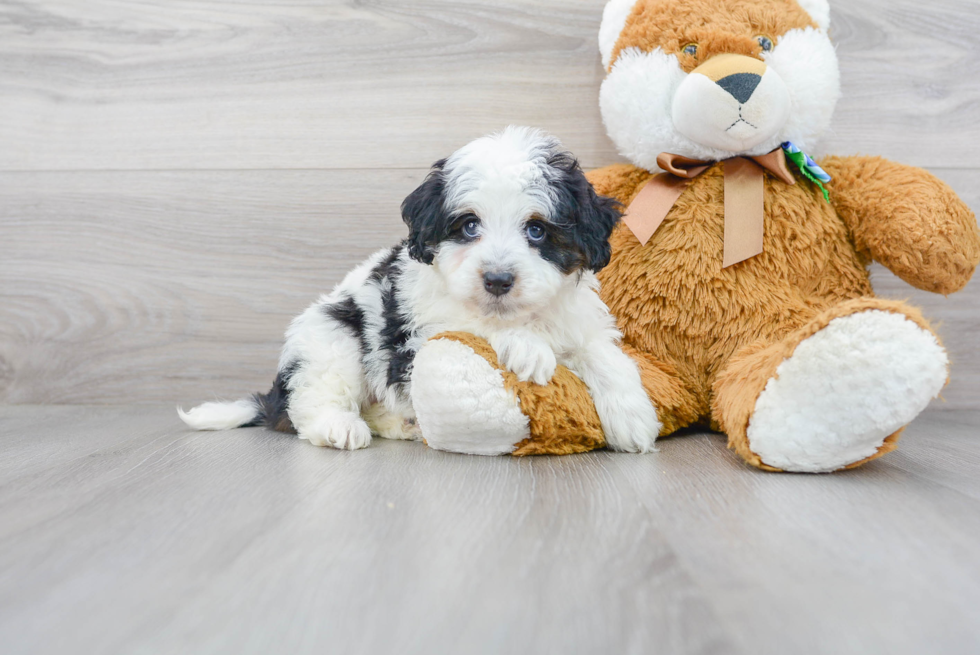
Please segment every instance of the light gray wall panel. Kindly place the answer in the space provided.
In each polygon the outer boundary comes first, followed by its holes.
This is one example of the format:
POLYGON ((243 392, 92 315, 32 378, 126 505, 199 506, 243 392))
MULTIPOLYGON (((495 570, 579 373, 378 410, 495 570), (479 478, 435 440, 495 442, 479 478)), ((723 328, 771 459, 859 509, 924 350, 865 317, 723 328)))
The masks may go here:
MULTIPOLYGON (((0 402, 166 402, 235 395, 267 385, 286 322, 368 253, 401 237, 398 202, 422 177, 428 165, 472 137, 511 122, 542 125, 562 136, 590 168, 618 160, 601 126, 596 100, 602 75, 594 42, 603 0, 376 2, 180 2, 29 0, 0 4, 0 402)), ((975 147, 980 140, 977 101, 980 89, 980 14, 971 0, 832 2, 845 91, 825 151, 878 153, 932 167, 979 209, 975 147)), ((979 283, 948 299, 917 292, 878 269, 874 280, 884 296, 910 298, 936 320, 955 361, 946 406, 974 405, 980 395, 980 350, 974 346, 980 319, 979 283)))
MULTIPOLYGON (((512 122, 537 125, 556 132, 591 168, 618 160, 601 126, 596 95, 603 75, 595 41, 604 0, 522 0, 434 1, 235 3, 201 0, 174 3, 32 0, 0 5, 0 170, 423 167, 474 137, 512 122)), ((842 63, 844 96, 824 148, 828 152, 880 154, 925 166, 976 167, 975 144, 980 142, 980 16, 974 0, 835 0, 833 30, 842 63)))
MULTIPOLYGON (((398 213, 401 200, 424 176, 426 171, 356 171, 75 172, 71 173, 0 173, 0 402, 41 403, 183 402, 239 395, 270 384, 287 322, 371 252, 401 239, 407 233, 398 213)), ((974 406, 980 389, 980 359, 975 336, 980 328, 980 280, 949 298, 915 290, 877 266, 874 280, 883 296, 910 299, 936 321, 954 360, 953 381, 945 394, 948 407, 974 406)), ((976 208, 980 206, 972 172, 938 171, 976 208)))
POLYGON ((192 398, 241 393, 271 384, 282 336, 289 320, 337 282, 355 264, 380 247, 396 243, 407 234, 398 209, 402 199, 423 177, 426 171, 333 171, 0 173, 0 277, 3 281, 0 306, 0 402, 93 402, 172 401, 182 395, 192 398))

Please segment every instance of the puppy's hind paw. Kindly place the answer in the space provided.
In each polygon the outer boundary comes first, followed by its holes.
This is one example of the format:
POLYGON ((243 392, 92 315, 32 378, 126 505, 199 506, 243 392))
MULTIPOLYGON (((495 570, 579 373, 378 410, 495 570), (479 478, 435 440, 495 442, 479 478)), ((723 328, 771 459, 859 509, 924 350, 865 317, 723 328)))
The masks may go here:
POLYGON ((314 445, 324 447, 331 447, 346 450, 354 450, 367 447, 371 442, 371 431, 367 423, 355 412, 323 412, 307 429, 299 431, 299 437, 308 440, 314 445))

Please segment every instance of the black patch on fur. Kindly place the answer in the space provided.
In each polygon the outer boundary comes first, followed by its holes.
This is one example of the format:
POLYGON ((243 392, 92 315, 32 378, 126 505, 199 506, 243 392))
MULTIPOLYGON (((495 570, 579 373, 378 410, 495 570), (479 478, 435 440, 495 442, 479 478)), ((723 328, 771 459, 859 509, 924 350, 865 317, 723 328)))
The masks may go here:
POLYGON ((368 279, 376 283, 380 283, 386 277, 390 276, 395 269, 395 264, 407 242, 404 242, 391 249, 388 255, 378 264, 374 267, 368 279))
POLYGON ((552 264, 564 274, 568 275, 587 266, 587 256, 574 240, 573 233, 574 228, 562 227, 552 224, 545 221, 540 221, 548 235, 544 240, 538 243, 530 242, 531 246, 539 251, 541 257, 552 264))
POLYGON ((397 295, 402 270, 396 265, 397 259, 405 245, 401 245, 392 250, 391 255, 378 265, 372 273, 372 277, 382 283, 381 290, 383 326, 380 335, 380 348, 388 353, 389 367, 386 385, 391 386, 408 382, 415 353, 405 348, 411 334, 399 306, 397 295))
POLYGON ((403 201, 401 208, 403 221, 409 226, 408 249, 409 255, 415 260, 425 264, 432 264, 436 246, 448 238, 455 222, 445 206, 445 180, 444 167, 447 160, 443 159, 435 163, 424 182, 403 201))
POLYGON ((339 302, 324 305, 323 310, 326 315, 346 328, 358 341, 362 355, 367 354, 369 349, 365 333, 365 317, 363 309, 358 306, 352 297, 348 296, 339 302))
POLYGON ((254 394, 253 398, 258 410, 257 417, 240 427, 248 427, 263 426, 280 432, 297 433, 287 413, 290 392, 287 386, 289 381, 299 367, 298 362, 294 362, 278 372, 271 390, 265 394, 254 394))
POLYGON ((557 192, 555 215, 542 223, 549 235, 541 244, 530 244, 539 250, 543 258, 551 262, 566 275, 582 267, 597 272, 608 264, 611 254, 609 239, 614 228, 622 216, 620 203, 613 199, 596 194, 577 161, 569 152, 559 152, 549 158, 548 165, 559 172, 558 178, 551 183, 557 192))

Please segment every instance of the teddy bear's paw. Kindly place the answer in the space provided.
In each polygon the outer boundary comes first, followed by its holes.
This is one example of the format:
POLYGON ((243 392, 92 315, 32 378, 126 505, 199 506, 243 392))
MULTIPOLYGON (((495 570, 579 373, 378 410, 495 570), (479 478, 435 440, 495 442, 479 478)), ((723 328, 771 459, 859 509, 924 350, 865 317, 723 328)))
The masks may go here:
POLYGON ((513 452, 517 444, 530 437, 529 420, 522 412, 515 394, 504 387, 503 374, 470 347, 457 341, 436 338, 424 345, 415 356, 412 375, 412 399, 424 439, 429 446, 436 449, 475 454, 495 455, 513 452))
POLYGON ((331 447, 347 450, 354 450, 367 447, 371 442, 371 429, 358 413, 330 410, 324 410, 306 425, 297 426, 299 437, 307 440, 314 445, 324 447, 331 447))
POLYGON ((530 381, 540 385, 546 385, 553 378, 557 365, 556 357, 551 347, 540 337, 525 330, 504 330, 493 335, 489 340, 502 366, 517 375, 518 380, 524 382, 530 381))
POLYGON ((596 410, 599 415, 608 448, 617 451, 635 453, 647 453, 656 451, 655 441, 659 435, 662 426, 658 419, 656 411, 645 393, 638 393, 594 399, 596 410))
POLYGON ((934 335, 900 314, 878 310, 867 310, 832 320, 826 327, 799 343, 791 356, 782 362, 757 399, 747 430, 748 445, 766 465, 787 471, 810 472, 828 472, 840 469, 874 456, 888 437, 913 420, 942 389, 947 379, 948 361, 946 353, 934 335))

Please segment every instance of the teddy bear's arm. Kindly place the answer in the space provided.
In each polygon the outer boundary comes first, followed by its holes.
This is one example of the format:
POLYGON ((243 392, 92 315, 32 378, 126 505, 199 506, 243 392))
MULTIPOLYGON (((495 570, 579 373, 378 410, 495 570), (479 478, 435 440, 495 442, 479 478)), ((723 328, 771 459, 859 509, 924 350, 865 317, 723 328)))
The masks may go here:
POLYGON ((586 177, 593 186, 598 194, 614 198, 625 205, 629 203, 635 195, 639 187, 652 176, 650 172, 632 165, 624 164, 615 164, 602 168, 593 170, 587 173, 586 177))
POLYGON ((980 259, 980 232, 975 215, 945 183, 923 169, 899 164, 877 157, 828 157, 820 163, 833 179, 828 185, 832 204, 849 229, 854 244, 862 258, 880 262, 905 281, 920 289, 946 294, 957 291, 967 284, 980 259))

